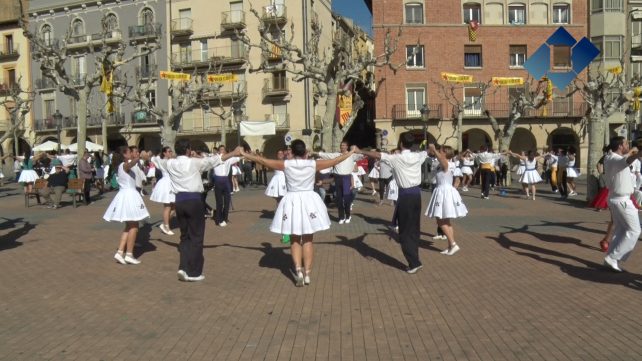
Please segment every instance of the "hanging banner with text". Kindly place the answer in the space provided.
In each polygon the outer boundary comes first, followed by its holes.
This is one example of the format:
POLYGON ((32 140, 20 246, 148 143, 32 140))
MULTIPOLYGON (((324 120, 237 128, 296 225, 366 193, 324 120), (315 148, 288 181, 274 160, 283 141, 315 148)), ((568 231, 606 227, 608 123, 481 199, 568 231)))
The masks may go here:
POLYGON ((469 83, 473 82, 473 76, 470 75, 458 74, 443 72, 441 74, 442 79, 449 82, 462 83, 469 83))
POLYGON ((494 86, 506 86, 523 85, 524 83, 524 78, 520 77, 493 77, 492 76, 491 81, 494 86))
POLYGON ((237 76, 235 74, 229 73, 225 73, 223 74, 211 74, 207 76, 207 78, 208 82, 213 83, 233 82, 237 80, 237 76))
POLYGON ((173 72, 167 71, 160 71, 160 78, 163 79, 170 80, 189 81, 191 78, 191 74, 173 72))

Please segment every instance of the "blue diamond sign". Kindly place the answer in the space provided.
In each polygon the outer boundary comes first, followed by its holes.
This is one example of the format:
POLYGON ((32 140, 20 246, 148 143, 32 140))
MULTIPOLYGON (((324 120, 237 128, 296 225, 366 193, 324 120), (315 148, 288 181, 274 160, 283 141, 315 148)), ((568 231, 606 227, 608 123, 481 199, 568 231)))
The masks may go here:
POLYGON ((533 55, 524 63, 524 67, 534 78, 539 79, 545 76, 548 77, 557 88, 563 89, 583 71, 600 52, 585 36, 578 42, 573 37, 564 27, 559 27, 533 55), (559 69, 551 68, 551 50, 556 47, 564 47, 570 48, 570 67, 564 66, 559 69))

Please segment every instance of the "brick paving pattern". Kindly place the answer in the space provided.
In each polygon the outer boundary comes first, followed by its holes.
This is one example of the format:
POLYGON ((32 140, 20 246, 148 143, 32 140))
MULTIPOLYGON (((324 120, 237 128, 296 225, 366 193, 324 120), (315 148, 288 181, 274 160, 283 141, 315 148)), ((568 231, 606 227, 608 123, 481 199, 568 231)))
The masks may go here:
MULTIPOLYGON (((453 257, 439 255, 447 241, 432 241, 436 223, 423 216, 420 256, 425 268, 414 276, 404 273, 405 260, 388 227, 393 207, 374 205, 368 195, 359 195, 350 225, 333 224, 331 229, 315 236, 315 257, 311 286, 295 288, 290 273, 290 253, 267 228, 276 202, 263 196, 263 188, 246 190, 234 195, 230 224, 224 229, 207 222, 205 257, 205 282, 185 283, 176 280, 178 235, 166 236, 156 227, 161 217, 161 206, 145 200, 152 216, 141 229, 137 251, 141 266, 119 266, 112 258, 123 225, 103 222, 101 217, 114 193, 110 193, 90 206, 52 210, 35 205, 25 210, 21 190, 13 183, 0 188, 0 360, 629 360, 642 359, 642 249, 636 249, 621 275, 604 270, 597 244, 605 229, 608 213, 584 208, 580 198, 564 202, 545 192, 535 201, 518 198, 517 193, 482 201, 477 188, 463 194, 470 216, 455 222, 456 239, 463 249, 453 257)), ((429 193, 425 192, 423 206, 427 205, 429 193)))

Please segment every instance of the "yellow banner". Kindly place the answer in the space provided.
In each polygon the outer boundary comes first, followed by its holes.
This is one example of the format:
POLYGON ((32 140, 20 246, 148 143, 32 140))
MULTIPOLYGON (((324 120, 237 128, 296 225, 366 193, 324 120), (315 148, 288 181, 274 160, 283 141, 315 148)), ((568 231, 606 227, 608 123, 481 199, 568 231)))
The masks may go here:
POLYGON ((160 77, 161 79, 174 80, 188 81, 192 78, 190 74, 181 73, 166 71, 161 71, 160 73, 160 77))
POLYGON ((442 72, 441 75, 442 79, 448 81, 448 82, 465 83, 469 83, 473 82, 473 76, 469 75, 457 74, 442 72))
POLYGON ((345 125, 348 121, 350 117, 352 110, 352 94, 348 95, 338 95, 339 103, 339 107, 340 115, 339 122, 341 126, 345 125))
POLYGON ((621 74, 623 69, 622 68, 621 66, 615 66, 617 67, 609 68, 607 71, 613 74, 617 75, 621 74))
POLYGON ((524 83, 524 78, 520 77, 492 77, 491 80, 493 85, 496 86, 504 86, 523 85, 524 83))
POLYGON ((222 74, 211 74, 207 76, 208 82, 212 83, 233 82, 237 80, 237 76, 235 74, 229 73, 226 73, 222 74))

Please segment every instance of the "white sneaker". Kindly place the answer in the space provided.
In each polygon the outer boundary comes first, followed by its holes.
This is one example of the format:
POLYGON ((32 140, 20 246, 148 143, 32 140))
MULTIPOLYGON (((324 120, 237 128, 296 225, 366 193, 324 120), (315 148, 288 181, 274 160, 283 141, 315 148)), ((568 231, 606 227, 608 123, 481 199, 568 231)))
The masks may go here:
POLYGON ((194 282, 203 281, 205 278, 205 276, 201 274, 202 275, 196 276, 198 277, 193 277, 187 276, 186 279, 189 282, 194 282))
POLYGON ((341 219, 341 221, 340 219, 338 223, 340 224, 344 224, 346 220, 345 219, 341 219))
POLYGON ((223 220, 220 224, 219 222, 219 226, 222 227, 226 227, 227 225, 228 224, 224 221, 223 220))
POLYGON ((309 273, 306 272, 305 276, 304 277, 303 281, 305 285, 310 285, 310 280, 311 282, 310 278, 309 273))
POLYGON ((435 240, 445 240, 448 238, 444 235, 436 235, 432 237, 434 241, 435 240))
POLYGON ((618 272, 622 272, 622 270, 618 265, 618 261, 614 259, 607 255, 604 259, 604 264, 612 270, 618 272))
POLYGON ((124 257, 123 257, 122 253, 118 252, 114 255, 115 260, 119 263, 124 265, 127 264, 124 257))
POLYGON ((124 256, 124 261, 128 264, 136 265, 141 263, 142 262, 138 260, 132 256, 128 254, 126 254, 125 258, 124 256))
POLYGON ((468 192, 469 191, 467 187, 463 187, 462 190, 464 192, 468 192))
POLYGON ((304 284, 304 277, 303 273, 300 269, 296 271, 297 272, 291 271, 294 277, 296 287, 302 287, 304 284))
POLYGON ((178 276, 178 280, 186 282, 187 280, 188 282, 188 277, 185 271, 181 270, 180 269, 177 273, 178 276))
POLYGON ((421 265, 416 267, 415 268, 409 269, 406 271, 408 274, 414 274, 416 273, 424 267, 421 265))
POLYGON ((451 249, 450 247, 449 253, 448 251, 447 255, 451 256, 458 252, 460 249, 460 248, 456 243, 451 249))
POLYGON ((348 224, 351 222, 351 217, 347 217, 349 218, 345 219, 345 223, 348 224))
POLYGON ((450 252, 450 248, 448 248, 444 250, 439 253, 442 254, 446 255, 450 252))
POLYGON ((161 224, 159 227, 162 233, 166 234, 167 235, 174 235, 175 233, 168 228, 170 227, 164 224, 161 224))

